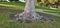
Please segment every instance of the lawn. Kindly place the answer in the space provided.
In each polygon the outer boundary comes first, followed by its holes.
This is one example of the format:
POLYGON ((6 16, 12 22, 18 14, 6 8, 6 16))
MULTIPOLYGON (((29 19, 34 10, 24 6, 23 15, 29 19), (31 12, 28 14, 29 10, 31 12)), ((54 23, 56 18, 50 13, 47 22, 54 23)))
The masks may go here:
MULTIPOLYGON (((25 3, 19 2, 0 2, 0 6, 4 6, 13 7, 20 8, 20 9, 24 9, 25 5, 25 3)), ((56 9, 52 9, 40 6, 36 6, 36 9, 43 10, 46 12, 58 14, 60 14, 60 10, 58 9, 54 10, 56 9)), ((18 9, 18 10, 19 10, 19 9, 18 9)))
MULTIPOLYGON (((3 4, 2 6, 0 5, 0 28, 60 28, 60 17, 54 16, 48 14, 44 14, 44 13, 37 13, 44 16, 49 16, 50 17, 53 18, 54 21, 48 23, 46 22, 46 23, 21 23, 14 20, 11 20, 10 16, 9 16, 10 14, 21 13, 23 11, 23 7, 22 8, 20 8, 21 6, 20 5, 19 6, 18 5, 15 7, 15 5, 12 4, 12 6, 10 7, 6 5, 10 5, 10 4, 3 4), (12 6, 14 6, 13 8, 12 6), (18 6, 18 7, 17 6, 18 6)), ((2 4, 2 3, 1 3, 2 4)), ((18 3, 17 4, 18 4, 18 3)), ((20 4, 20 3, 19 3, 20 4)))

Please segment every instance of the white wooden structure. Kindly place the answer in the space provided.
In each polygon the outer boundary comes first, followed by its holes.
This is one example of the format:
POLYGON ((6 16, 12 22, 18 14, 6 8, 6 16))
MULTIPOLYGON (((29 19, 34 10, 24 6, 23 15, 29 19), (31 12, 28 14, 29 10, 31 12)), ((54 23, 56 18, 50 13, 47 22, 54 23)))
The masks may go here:
MULTIPOLYGON (((1 1, 5 1, 10 2, 10 0, 0 0, 1 1)), ((21 2, 25 2, 25 0, 18 0, 21 2)))

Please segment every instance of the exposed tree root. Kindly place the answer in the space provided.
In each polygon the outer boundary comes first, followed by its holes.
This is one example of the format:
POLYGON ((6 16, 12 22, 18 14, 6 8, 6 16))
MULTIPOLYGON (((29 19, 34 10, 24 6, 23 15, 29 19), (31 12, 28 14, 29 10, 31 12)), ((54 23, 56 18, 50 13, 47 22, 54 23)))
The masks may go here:
POLYGON ((49 22, 54 21, 49 17, 40 16, 39 14, 35 13, 32 14, 24 12, 23 13, 14 15, 14 17, 17 21, 22 22, 28 23, 35 22, 40 22, 44 23, 45 22, 49 22))

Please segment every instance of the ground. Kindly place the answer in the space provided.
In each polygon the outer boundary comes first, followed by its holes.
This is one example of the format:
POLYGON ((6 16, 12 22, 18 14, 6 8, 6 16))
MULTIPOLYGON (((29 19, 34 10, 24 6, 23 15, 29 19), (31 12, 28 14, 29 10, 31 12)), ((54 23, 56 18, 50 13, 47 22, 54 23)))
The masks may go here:
MULTIPOLYGON (((10 7, 10 5, 9 7, 5 6, 1 6, 1 2, 0 4, 0 28, 60 28, 60 17, 55 16, 48 14, 46 14, 38 12, 38 14, 45 16, 49 16, 49 17, 53 18, 54 21, 47 23, 27 23, 29 24, 25 23, 20 23, 14 20, 11 20, 10 16, 9 15, 11 14, 20 13, 24 10, 23 9, 15 7, 15 4, 14 7, 10 7)), ((52 10, 52 8, 50 12, 53 11, 57 12, 55 11, 57 10, 52 10)), ((47 10, 46 7, 45 10, 47 10)), ((21 7, 20 4, 19 6, 21 7)), ((10 4, 6 4, 8 5, 10 4)), ((36 8, 38 8, 37 6, 36 8)), ((58 9, 59 12, 58 13, 60 12, 58 9)), ((41 7, 41 9, 42 9, 42 8, 41 7)), ((49 8, 49 10, 50 10, 50 9, 49 8)))

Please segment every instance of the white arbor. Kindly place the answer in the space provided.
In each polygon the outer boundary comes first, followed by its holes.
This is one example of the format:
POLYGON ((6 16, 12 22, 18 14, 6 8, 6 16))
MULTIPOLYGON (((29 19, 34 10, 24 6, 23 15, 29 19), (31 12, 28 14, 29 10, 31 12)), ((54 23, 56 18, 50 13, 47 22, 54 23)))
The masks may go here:
POLYGON ((20 0, 18 1, 25 2, 25 0, 24 0, 20 0))
MULTIPOLYGON (((2 1, 7 1, 7 2, 10 2, 10 0, 2 0, 2 1)), ((25 2, 25 0, 19 0, 20 2, 25 2)), ((1 0, 0 0, 1 1, 1 0)))

